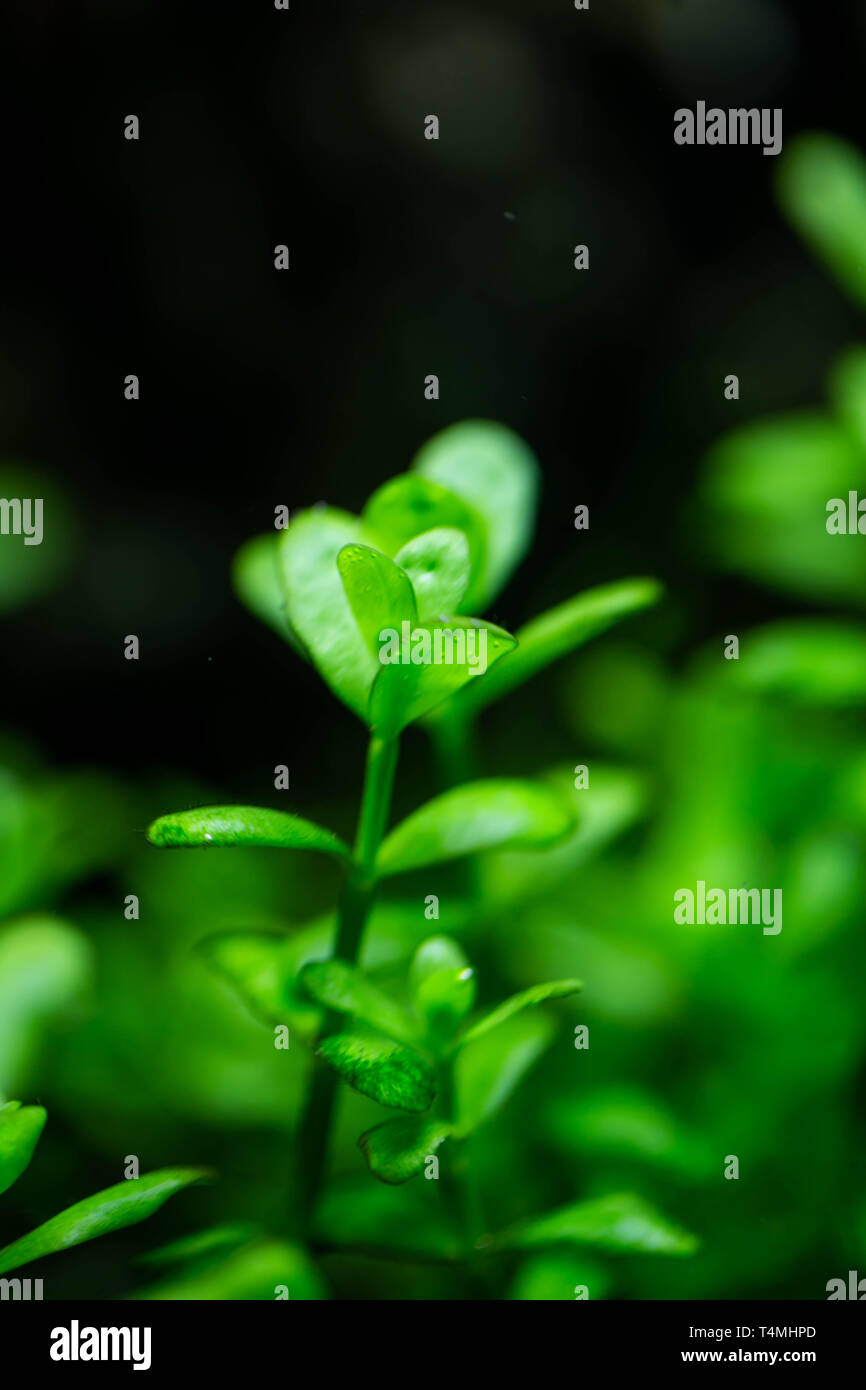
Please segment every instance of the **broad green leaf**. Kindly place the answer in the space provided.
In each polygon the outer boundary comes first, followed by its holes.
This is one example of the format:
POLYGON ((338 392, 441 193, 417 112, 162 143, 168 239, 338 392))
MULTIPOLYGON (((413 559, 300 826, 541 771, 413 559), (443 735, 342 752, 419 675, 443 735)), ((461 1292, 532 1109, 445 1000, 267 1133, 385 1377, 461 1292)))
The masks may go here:
MULTIPOLYGON (((395 643, 389 655, 400 658, 385 661, 372 688, 369 715, 370 726, 383 738, 393 738, 404 728, 469 684, 486 681, 494 664, 514 649, 516 639, 502 629, 478 619, 452 616, 441 621, 418 625, 409 634, 408 627, 402 632, 399 647, 395 643), (405 650, 407 662, 402 659, 405 650)), ((390 649, 383 647, 383 656, 390 649)))
POLYGON ((434 1154, 451 1133, 451 1126, 442 1120, 411 1116, 387 1121, 362 1134, 358 1142, 371 1172, 382 1182, 393 1185, 404 1183, 424 1170, 427 1158, 434 1154))
POLYGON ((364 539, 358 519, 338 510, 323 507, 299 513, 279 538, 279 573, 289 621, 308 650, 317 669, 338 697, 363 720, 366 716, 370 688, 379 668, 352 613, 337 565, 337 557, 344 547, 364 539))
POLYGON ((612 1283, 610 1275, 602 1265, 582 1254, 552 1250, 529 1258, 520 1268, 508 1296, 511 1301, 575 1301, 604 1299, 612 1283))
POLYGON ((206 846, 215 847, 252 846, 301 849, 326 853, 342 858, 348 857, 348 847, 332 832, 300 817, 265 808, 242 806, 213 806, 165 815, 153 822, 147 832, 149 841, 156 846, 173 848, 206 846))
POLYGON ((438 527, 415 537, 398 551, 395 561, 407 574, 411 582, 417 603, 418 617, 423 621, 459 611, 470 581, 470 562, 469 545, 465 533, 452 527, 438 527))
POLYGON ((469 1134, 504 1105, 529 1070, 548 1047, 554 1032, 554 1024, 548 1016, 540 1012, 517 1014, 494 1033, 488 1033, 457 1052, 454 1069, 454 1080, 457 1105, 457 1132, 461 1137, 469 1134))
POLYGON ((640 1196, 624 1193, 572 1204, 541 1217, 518 1224, 495 1238, 487 1248, 499 1250, 532 1248, 547 1245, 576 1243, 618 1253, 633 1252, 685 1256, 693 1254, 699 1245, 697 1239, 671 1222, 640 1196))
POLYGON ((233 562, 232 571, 233 586, 239 598, 252 613, 291 645, 304 660, 311 661, 310 654, 287 618, 285 599, 280 585, 278 563, 279 531, 250 538, 238 551, 233 562))
POLYGON ((207 1179, 211 1175, 207 1170, 192 1168, 168 1168, 137 1178, 121 1182, 74 1205, 0 1251, 0 1274, 61 1250, 66 1249, 144 1220, 156 1212, 168 1198, 193 1183, 207 1179))
POLYGON ((866 633, 858 627, 824 619, 789 619, 747 633, 743 638, 738 662, 725 663, 724 676, 728 684, 807 707, 854 708, 866 705, 866 633))
POLYGON ((476 993, 475 973, 459 946, 447 936, 431 937, 420 945, 410 967, 410 984, 415 1010, 424 1021, 430 1046, 437 1052, 441 1052, 450 1040, 459 1025, 474 1005, 476 993))
POLYGON ((164 1281, 133 1296, 140 1300, 186 1301, 279 1300, 300 1301, 320 1300, 328 1297, 326 1287, 306 1253, 300 1247, 276 1240, 264 1240, 243 1247, 217 1263, 211 1263, 184 1276, 164 1281))
POLYGON ((298 977, 303 988, 323 1007, 352 1016, 396 1041, 412 1043, 418 1039, 418 1029, 410 1014, 369 980, 359 968, 337 959, 308 962, 303 966, 298 977))
POLYGON ((338 568, 351 609, 371 653, 379 661, 385 632, 389 631, 399 633, 403 622, 413 623, 417 616, 415 596, 409 579, 399 565, 378 550, 366 545, 352 544, 343 548, 338 555, 338 568))
POLYGON ((32 1059, 42 1033, 52 1020, 79 1003, 90 980, 92 965, 92 950, 86 938, 73 927, 60 919, 48 916, 31 916, 12 922, 0 928, 0 1097, 16 1088, 32 1059))
POLYGON ((326 1190, 316 1208, 313 1230, 317 1242, 341 1252, 375 1253, 386 1252, 391 1259, 396 1251, 408 1258, 432 1258, 438 1260, 456 1260, 460 1252, 460 1244, 452 1220, 440 1201, 431 1201, 425 1189, 436 1185, 429 1183, 395 1186, 370 1182, 369 1176, 365 1173, 356 1180, 337 1182, 326 1190))
POLYGON ((839 419, 846 425, 861 450, 866 449, 866 348, 858 346, 847 351, 834 363, 829 380, 829 391, 831 402, 839 419))
POLYGON ((5 1192, 27 1168, 42 1132, 46 1119, 46 1111, 40 1106, 23 1106, 17 1100, 0 1106, 0 1193, 5 1192))
POLYGON ((727 569, 818 602, 842 600, 866 603, 866 550, 853 538, 826 533, 827 503, 833 499, 847 500, 849 489, 866 490, 866 455, 847 427, 826 414, 804 412, 751 423, 724 435, 707 455, 698 508, 690 519, 692 533, 698 535, 700 552, 722 562, 727 569))
POLYGON ((866 274, 863 249, 866 244, 866 160, 860 150, 840 137, 822 132, 813 132, 799 135, 788 146, 780 159, 777 175, 777 190, 783 210, 803 238, 824 262, 850 296, 862 306, 866 305, 866 274))
POLYGON ((406 1047, 374 1037, 340 1033, 327 1038, 319 1045, 318 1053, 350 1086, 387 1107, 417 1112, 425 1111, 436 1097, 432 1070, 422 1056, 406 1047))
POLYGON ((482 570, 473 562, 473 576, 466 607, 482 611, 502 587, 527 550, 534 529, 539 468, 533 453, 521 438, 502 424, 483 420, 468 420, 443 429, 424 445, 413 460, 413 471, 451 490, 484 519, 485 529, 485 552, 482 570))
POLYGON ((533 1008, 549 1000, 563 998, 579 992, 583 987, 582 982, 576 979, 565 979, 536 985, 508 998, 487 1014, 470 1026, 457 1041, 457 1045, 461 1047, 482 1037, 490 1031, 499 1027, 515 1015, 528 1008, 533 1008))
POLYGON ((377 860, 377 873, 386 876, 484 850, 496 848, 536 848, 554 844, 568 834, 574 824, 571 813, 559 797, 533 782, 518 780, 491 779, 457 787, 431 800, 397 826, 385 839, 377 860))
POLYGON ((247 931, 219 933, 204 939, 196 949, 213 971, 233 988, 253 1015, 267 1025, 289 1025, 296 1028, 306 1037, 313 1035, 320 1019, 320 1011, 312 1008, 305 993, 299 990, 296 983, 296 966, 292 956, 292 941, 278 934, 247 931))
POLYGON ((156 1249, 144 1252, 138 1257, 137 1262, 142 1265, 157 1266, 203 1260, 254 1240, 261 1232, 255 1223, 238 1221, 219 1225, 182 1237, 156 1249))
POLYGON ((452 528, 461 531, 467 538, 472 579, 463 604, 463 611, 472 611, 478 586, 473 577, 482 574, 485 552, 485 522, 476 510, 453 491, 415 473, 405 473, 385 483, 371 496, 362 513, 364 530, 382 550, 393 557, 414 538, 435 529, 452 528))
MULTIPOLYGON (((485 680, 458 692, 454 697, 453 709, 463 717, 474 714, 520 685, 544 668, 616 624, 658 602, 662 592, 662 586, 656 580, 639 578, 621 581, 589 590, 536 617, 515 634, 517 645, 485 680)), ((447 717, 453 708, 450 704, 432 718, 447 717)))

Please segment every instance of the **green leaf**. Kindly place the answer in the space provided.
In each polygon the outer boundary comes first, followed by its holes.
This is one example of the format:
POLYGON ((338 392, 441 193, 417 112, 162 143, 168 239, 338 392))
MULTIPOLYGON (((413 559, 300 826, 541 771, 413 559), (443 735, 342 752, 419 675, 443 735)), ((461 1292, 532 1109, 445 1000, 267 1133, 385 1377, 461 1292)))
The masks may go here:
POLYGON ((743 639, 739 662, 724 663, 726 668, 720 675, 725 683, 766 696, 772 696, 803 707, 838 709, 857 708, 866 704, 866 634, 860 627, 822 619, 788 619, 749 632, 743 639))
POLYGON ((568 834, 574 824, 571 813, 559 797, 532 782, 515 780, 491 779, 457 787, 431 800, 398 825, 385 839, 377 860, 377 873, 385 876, 492 848, 536 848, 553 844, 568 834))
POLYGON ((20 1176, 28 1166, 46 1122, 46 1112, 41 1106, 30 1106, 22 1107, 20 1102, 12 1101, 0 1107, 0 1193, 5 1192, 20 1176))
POLYGON ((855 347, 844 353, 832 366, 829 381, 829 391, 831 402, 837 415, 848 429, 861 450, 866 449, 866 347, 855 347))
POLYGON ((397 1185, 405 1182, 423 1171, 427 1158, 435 1152, 451 1133, 451 1126, 441 1120, 411 1116, 386 1121, 361 1135, 358 1142, 372 1174, 386 1184, 397 1185))
POLYGON ((575 1252, 553 1250, 529 1258, 519 1270, 508 1296, 511 1301, 573 1301, 587 1297, 590 1301, 604 1298, 612 1282, 608 1271, 599 1263, 575 1252), (586 1295, 575 1293, 579 1289, 586 1289, 586 1295))
MULTIPOLYGON (((362 513, 363 527, 376 545, 393 557, 414 538, 435 529, 450 528, 459 530, 466 536, 469 552, 471 575, 480 575, 484 565, 485 543, 485 523, 474 507, 468 505, 453 491, 415 473, 405 473, 385 483, 370 498, 362 513)), ((472 583, 464 599, 464 611, 472 609, 472 601, 477 584, 472 583)))
POLYGON ((29 1064, 43 1031, 50 1021, 79 1002, 90 979, 92 964, 92 950, 86 938, 66 922, 49 916, 32 916, 4 925, 0 930, 0 1094, 12 1091, 29 1064))
POLYGON ((594 1246, 615 1253, 633 1252, 685 1256, 693 1254, 699 1245, 696 1238, 672 1223, 641 1197, 626 1192, 572 1204, 544 1216, 518 1224, 495 1238, 486 1248, 499 1250, 531 1248, 555 1244, 572 1243, 594 1246))
POLYGON ((266 1025, 290 1025, 306 1036, 311 1036, 319 1025, 320 1012, 311 1008, 308 998, 296 985, 296 967, 291 955, 291 941, 280 934, 245 931, 218 933, 206 938, 198 944, 197 950, 210 968, 231 986, 254 1016, 266 1025))
POLYGON ((483 420, 468 420, 443 429, 424 445, 413 460, 413 471, 451 490, 484 519, 485 531, 485 555, 481 569, 473 559, 472 581, 466 607, 482 611, 502 587, 527 550, 534 529, 539 470, 534 454, 520 437, 502 424, 483 420))
POLYGON ((452 527, 438 527, 417 536, 400 549, 394 560, 407 573, 413 588, 421 621, 459 612, 469 584, 471 576, 469 546, 465 533, 452 527))
POLYGON ((242 806, 213 806, 165 815, 153 822, 147 832, 148 841, 156 846, 172 848, 205 846, 214 847, 252 846, 301 849, 326 853, 342 858, 348 857, 348 847, 332 832, 300 817, 265 808, 242 806))
POLYGON ((457 693, 452 704, 442 710, 441 714, 447 717, 453 710, 462 716, 473 715, 519 686, 550 664, 622 621, 658 602, 663 588, 656 580, 639 578, 621 581, 589 590, 536 617, 515 634, 517 645, 485 680, 457 693))
POLYGON ((407 1048, 378 1038, 341 1033, 327 1038, 319 1045, 318 1053, 353 1088, 388 1107, 420 1113, 429 1107, 435 1096, 432 1070, 423 1057, 407 1048))
POLYGON ((278 540, 279 575, 285 598, 288 619, 308 650, 317 669, 338 697, 363 720, 366 716, 370 688, 378 670, 378 664, 358 626, 347 597, 337 565, 337 558, 343 547, 364 539, 358 519, 338 510, 323 507, 299 513, 278 540))
POLYGON ((815 132, 801 135, 788 145, 778 165, 777 189, 782 208, 799 233, 855 301, 866 306, 866 270, 864 266, 864 247, 866 243, 866 160, 856 147, 835 135, 815 132))
POLYGON ((371 693, 369 718, 371 726, 382 738, 393 738, 403 729, 468 684, 486 680, 493 665, 514 649, 516 639, 502 629, 478 619, 452 616, 439 622, 418 625, 412 630, 408 653, 419 658, 408 663, 390 661, 383 663, 371 693))
POLYGON ((508 998, 466 1030, 457 1041, 457 1045, 461 1047, 478 1039, 494 1029, 499 1027, 515 1015, 528 1008, 536 1007, 549 1000, 563 998, 579 992, 583 987, 582 982, 576 979, 565 979, 536 985, 508 998))
POLYGON ((0 1251, 0 1274, 63 1249, 74 1246, 144 1220, 156 1212, 168 1198, 193 1183, 207 1179, 210 1175, 208 1170, 189 1168, 168 1168, 137 1178, 121 1182, 74 1205, 0 1251))
POLYGON ((290 1301, 322 1300, 328 1297, 324 1283, 307 1255, 300 1247, 276 1240, 263 1240, 243 1247, 217 1263, 211 1263, 182 1277, 161 1282, 135 1295, 138 1300, 191 1301, 234 1301, 239 1300, 262 1301, 288 1297, 290 1301))
POLYGON ((353 1016, 362 1022, 398 1041, 411 1043, 417 1040, 418 1030, 410 1014, 367 979, 359 968, 337 959, 330 959, 305 963, 299 974, 299 981, 313 999, 326 1008, 353 1016))
POLYGON ((420 945, 410 967, 410 986, 416 1012, 424 1020, 430 1045, 438 1052, 444 1049, 462 1020, 474 1005, 476 992, 475 973, 458 944, 445 936, 429 938, 420 945))
POLYGON ((369 649, 378 661, 384 633, 387 629, 399 633, 403 621, 414 622, 417 616, 415 597, 409 578, 395 562, 379 551, 369 546, 354 544, 343 548, 338 555, 338 568, 351 609, 369 649))
POLYGON ((457 1104, 457 1132, 461 1137, 470 1133, 502 1107, 530 1069, 546 1049, 552 1039, 554 1028, 552 1020, 541 1012, 517 1014, 494 1033, 488 1033, 457 1052, 454 1069, 454 1081, 457 1104))
POLYGON ((180 1238, 156 1249, 144 1252, 137 1259, 137 1263, 142 1265, 157 1266, 203 1260, 216 1254, 223 1255, 227 1250, 249 1242, 259 1236, 259 1229, 253 1222, 237 1222, 220 1224, 180 1238))
POLYGON ((288 620, 285 599, 281 588, 278 569, 279 532, 274 531, 250 539, 238 551, 233 562, 232 571, 233 588, 241 601, 255 617, 269 626, 281 637, 305 660, 311 661, 310 653, 288 620))

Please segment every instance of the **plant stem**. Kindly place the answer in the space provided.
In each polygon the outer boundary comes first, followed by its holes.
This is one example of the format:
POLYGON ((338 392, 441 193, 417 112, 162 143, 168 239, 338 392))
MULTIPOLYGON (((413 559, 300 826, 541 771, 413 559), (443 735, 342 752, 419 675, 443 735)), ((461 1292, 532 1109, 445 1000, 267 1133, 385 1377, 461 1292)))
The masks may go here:
MULTIPOLYGON (((355 845, 337 911, 337 933, 334 953, 339 959, 355 964, 364 930, 375 895, 375 860, 388 820, 399 745, 397 739, 385 741, 372 734, 368 749, 364 785, 355 845)), ((294 1206, 296 1226, 303 1232, 308 1231, 324 1172, 338 1080, 336 1073, 318 1058, 314 1058, 308 1092, 298 1131, 298 1166, 294 1206)), ((326 1036, 339 1026, 340 1015, 331 1010, 325 1014, 321 1036, 326 1036)))

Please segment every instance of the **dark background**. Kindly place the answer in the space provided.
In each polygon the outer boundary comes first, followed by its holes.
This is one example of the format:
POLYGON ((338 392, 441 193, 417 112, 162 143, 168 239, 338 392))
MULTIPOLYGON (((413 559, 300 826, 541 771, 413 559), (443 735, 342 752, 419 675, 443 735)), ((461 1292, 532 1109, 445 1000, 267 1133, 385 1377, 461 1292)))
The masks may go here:
MULTIPOLYGON (((294 0, 288 14, 261 0, 232 4, 144 0, 25 0, 7 5, 0 404, 3 455, 38 466, 61 483, 78 520, 80 546, 59 592, 7 620, 3 721, 37 740, 54 765, 98 762, 136 778, 151 768, 180 768, 213 783, 227 800, 262 799, 276 762, 291 762, 293 786, 360 767, 360 731, 309 671, 241 609, 230 589, 229 561, 242 540, 271 526, 275 504, 303 507, 321 499, 354 510, 438 428, 471 415, 511 424, 535 448, 544 472, 541 523, 519 596, 506 590, 492 616, 512 628, 541 607, 599 580, 648 571, 671 581, 678 596, 654 622, 669 651, 781 610, 750 586, 703 577, 700 535, 683 533, 681 513, 704 448, 726 426, 771 411, 820 402, 826 362, 859 332, 858 316, 783 224, 771 193, 775 162, 756 148, 681 149, 673 144, 673 110, 697 102, 784 107, 784 135, 819 126, 863 144, 862 66, 866 31, 863 6, 771 3, 767 0, 593 1, 587 14, 563 0, 396 5, 294 0), (590 273, 573 270, 573 245, 590 245, 590 273), (576 503, 590 504, 591 531, 572 530, 576 503), (141 376, 141 402, 123 400, 123 377, 141 376), (726 373, 740 374, 741 401, 722 399, 726 373), (290 245, 291 271, 273 270, 273 246, 290 245), (125 634, 140 635, 141 661, 122 659, 125 634), (441 117, 439 143, 422 138, 425 114, 441 117), (424 401, 423 378, 438 373, 442 399, 424 401), (141 117, 140 142, 123 139, 123 117, 141 117)), ((515 749, 562 744, 516 697, 491 722, 515 749)))

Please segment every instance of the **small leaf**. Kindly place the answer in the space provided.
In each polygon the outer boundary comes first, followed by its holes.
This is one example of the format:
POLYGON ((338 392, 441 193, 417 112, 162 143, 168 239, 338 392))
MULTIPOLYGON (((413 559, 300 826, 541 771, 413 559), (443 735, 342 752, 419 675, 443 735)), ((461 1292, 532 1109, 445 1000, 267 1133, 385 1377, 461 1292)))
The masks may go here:
POLYGON ((153 822, 147 831, 148 841, 159 847, 219 847, 252 846, 301 849, 326 853, 342 858, 348 857, 348 847, 332 832, 300 817, 269 809, 244 806, 213 806, 165 815, 153 822))
POLYGON ((467 609, 482 611, 503 586, 527 549, 534 529, 539 468, 533 453, 520 437, 502 424, 483 420, 468 420, 443 429, 424 445, 413 460, 412 471, 451 490, 482 517, 485 527, 485 554, 482 568, 473 560, 471 587, 466 600, 467 609))
POLYGON ((525 1301, 576 1301, 578 1288, 586 1290, 586 1297, 591 1301, 603 1299, 611 1285, 610 1273, 600 1264, 582 1254, 552 1250, 528 1259, 521 1267, 508 1296, 510 1300, 525 1301))
POLYGON ((383 738, 393 738, 405 727, 424 715, 468 684, 486 680, 492 666, 514 649, 516 639, 502 629, 478 619, 452 616, 439 621, 415 626, 410 635, 401 633, 400 656, 407 642, 410 661, 389 660, 383 663, 371 693, 369 719, 372 728, 383 738))
POLYGON ((296 988, 296 969, 290 954, 290 939, 278 934, 247 931, 218 933, 206 938, 198 945, 197 950, 210 968, 234 989, 253 1015, 268 1026, 291 1025, 305 1036, 312 1035, 319 1023, 320 1011, 312 1009, 306 996, 296 988))
POLYGON ((159 1283, 135 1295, 136 1300, 197 1301, 274 1300, 278 1290, 286 1289, 290 1301, 322 1300, 328 1296, 324 1283, 304 1250, 297 1246, 274 1240, 263 1240, 243 1247, 217 1263, 211 1263, 184 1276, 159 1283))
POLYGON ((399 631, 404 620, 414 622, 417 617, 415 596, 409 578, 399 565, 378 550, 366 545, 354 544, 342 548, 338 556, 338 568, 351 609, 369 649, 378 661, 385 630, 399 631))
MULTIPOLYGON (((449 528, 457 529, 467 537, 471 574, 480 574, 484 563, 485 543, 485 524, 478 512, 453 491, 415 473, 405 473, 386 482, 371 496, 362 513, 364 530, 385 553, 394 556, 413 539, 434 529, 449 528)), ((471 590, 464 599, 464 611, 470 608, 471 590)))
POLYGON ((301 984, 312 997, 325 1008, 354 1016, 362 1022, 398 1041, 410 1043, 417 1040, 418 1030, 410 1014, 367 979, 359 968, 337 959, 309 962, 302 967, 298 977, 301 984))
POLYGON ((78 1003, 89 981, 92 967, 92 947, 82 933, 61 919, 39 915, 4 924, 0 931, 0 1094, 11 1091, 25 1071, 43 1030, 50 1021, 78 1003))
POLYGON ((854 300, 866 306, 866 283, 863 248, 866 243, 866 161, 859 149, 837 136, 819 132, 801 134, 787 148, 779 164, 777 188, 782 208, 799 233, 825 263, 854 300))
POLYGON ((419 1054, 397 1044, 376 1038, 342 1033, 326 1038, 320 1045, 318 1052, 352 1088, 390 1108, 421 1112, 429 1107, 435 1096, 432 1070, 419 1054))
POLYGON ((579 992, 583 987, 582 982, 576 979, 563 980, 539 984, 508 998, 470 1027, 457 1041, 457 1045, 461 1047, 480 1038, 493 1029, 497 1028, 515 1015, 528 1008, 535 1007, 549 1000, 563 998, 579 992))
MULTIPOLYGON (((454 707, 463 715, 474 714, 522 684, 547 666, 623 620, 655 604, 662 593, 661 585, 653 579, 630 579, 588 590, 536 617, 515 634, 516 646, 486 679, 454 695, 454 707)), ((441 714, 446 715, 452 710, 450 704, 441 714)))
POLYGON ((866 449, 866 347, 855 347, 844 353, 834 364, 830 373, 829 390, 831 401, 838 416, 847 427, 861 450, 866 449))
POLYGON ((427 1158, 434 1153, 449 1136, 451 1128, 445 1121, 412 1116, 387 1121, 362 1134, 358 1142, 372 1174, 384 1183, 395 1185, 405 1182, 423 1171, 427 1158))
POLYGON ((504 1105, 526 1074, 546 1049, 552 1039, 554 1026, 548 1015, 537 1012, 516 1015, 494 1033, 488 1033, 460 1050, 455 1058, 454 1077, 458 1120, 456 1132, 462 1137, 470 1133, 504 1105))
POLYGON ((696 1238, 672 1223, 641 1197, 627 1193, 607 1196, 566 1206, 547 1215, 516 1225, 496 1238, 484 1248, 497 1250, 530 1248, 555 1244, 574 1243, 593 1246, 616 1253, 634 1252, 683 1256, 694 1254, 699 1244, 696 1238))
POLYGON ((0 1193, 6 1191, 20 1176, 28 1166, 46 1122, 46 1112, 41 1106, 30 1106, 22 1107, 20 1102, 12 1101, 0 1107, 0 1193))
POLYGON ((571 813, 559 797, 534 783, 526 781, 490 779, 457 787, 431 800, 397 826, 384 840, 377 862, 377 873, 385 876, 492 848, 535 848, 553 844, 568 834, 574 824, 571 813))
POLYGON ((459 1024, 474 1005, 476 990, 475 974, 460 947, 447 936, 430 937, 420 945, 410 967, 410 984, 415 1010, 425 1022, 430 1045, 438 1052, 446 1046, 459 1024))
POLYGON ((725 664, 724 676, 731 685, 806 707, 838 709, 862 707, 866 702, 866 634, 861 627, 823 619, 787 619, 753 630, 744 638, 740 661, 725 664))
POLYGON ((470 581, 470 562, 469 545, 465 533, 452 527, 438 527, 417 536, 400 549, 394 560, 407 574, 414 590, 419 618, 423 621, 459 611, 470 581))
POLYGON ((235 592, 247 608, 261 621, 265 623, 292 646, 305 661, 311 661, 310 653, 288 620, 285 600, 279 580, 278 563, 279 532, 274 531, 253 538, 244 544, 235 556, 232 569, 232 578, 235 592))
POLYGON ((259 1228, 252 1222, 233 1222, 218 1225, 180 1238, 156 1249, 142 1253, 136 1263, 151 1266, 167 1265, 201 1260, 212 1256, 215 1252, 221 1255, 228 1249, 247 1243, 258 1236, 259 1228))
POLYGON ((204 1180, 210 1176, 208 1170, 189 1168, 167 1168, 135 1179, 125 1180, 74 1205, 0 1251, 0 1274, 60 1250, 74 1246, 146 1219, 158 1210, 168 1198, 190 1184, 204 1180))
POLYGON ((279 576, 286 603, 287 616, 323 678, 342 701, 363 719, 366 714, 372 682, 378 672, 378 666, 358 626, 347 597, 337 565, 337 558, 342 548, 364 538, 358 519, 342 511, 322 507, 299 513, 281 534, 278 543, 279 576))

